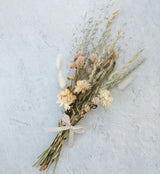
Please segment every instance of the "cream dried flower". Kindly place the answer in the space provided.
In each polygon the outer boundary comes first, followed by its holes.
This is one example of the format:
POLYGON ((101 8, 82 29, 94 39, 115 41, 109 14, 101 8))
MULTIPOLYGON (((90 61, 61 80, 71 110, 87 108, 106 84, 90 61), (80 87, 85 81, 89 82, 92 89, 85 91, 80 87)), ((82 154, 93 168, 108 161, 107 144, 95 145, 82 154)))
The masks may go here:
POLYGON ((90 58, 88 58, 91 63, 93 63, 94 62, 96 57, 95 54, 93 54, 88 57, 90 58))
POLYGON ((111 103, 112 105, 113 99, 113 98, 110 92, 111 91, 106 90, 108 89, 102 89, 104 90, 100 90, 99 95, 100 100, 101 104, 105 107, 110 107, 111 103))
POLYGON ((85 58, 83 56, 79 56, 76 61, 76 65, 77 69, 82 69, 83 67, 85 62, 85 58))
POLYGON ((64 90, 66 91, 62 91, 56 96, 58 97, 58 101, 55 103, 59 103, 60 105, 61 108, 64 104, 64 106, 65 109, 69 109, 69 105, 75 102, 76 98, 76 96, 72 94, 72 92, 68 89, 64 90))
POLYGON ((92 101, 94 104, 98 104, 100 101, 101 100, 97 97, 94 97, 92 100, 92 101))
POLYGON ((73 62, 72 62, 69 64, 69 68, 72 69, 76 67, 76 64, 73 62))
POLYGON ((74 92, 78 94, 81 93, 79 92, 85 93, 86 90, 90 89, 90 85, 88 81, 86 80, 78 80, 76 85, 75 88, 74 92))
POLYGON ((86 112, 90 111, 90 106, 86 104, 84 107, 84 111, 86 112))

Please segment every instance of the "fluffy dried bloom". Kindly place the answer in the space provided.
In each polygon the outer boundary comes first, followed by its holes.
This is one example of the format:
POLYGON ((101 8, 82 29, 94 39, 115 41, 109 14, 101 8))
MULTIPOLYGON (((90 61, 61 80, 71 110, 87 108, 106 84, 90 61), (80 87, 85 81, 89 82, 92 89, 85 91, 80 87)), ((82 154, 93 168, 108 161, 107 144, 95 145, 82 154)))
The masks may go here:
POLYGON ((72 94, 72 92, 68 89, 64 90, 66 91, 62 91, 56 96, 58 97, 58 101, 55 103, 60 103, 60 108, 61 106, 62 108, 63 104, 65 109, 69 109, 69 105, 73 103, 74 103, 75 99, 76 101, 76 96, 72 94))
POLYGON ((104 90, 100 90, 99 95, 100 100, 101 104, 105 107, 110 107, 111 103, 113 102, 113 98, 110 92, 111 91, 106 90, 108 89, 102 89, 104 90))
POLYGON ((86 73, 91 74, 92 70, 92 68, 91 67, 87 67, 86 69, 86 73))
POLYGON ((84 108, 85 113, 86 112, 90 111, 90 106, 86 104, 84 108))
POLYGON ((83 67, 85 62, 85 58, 83 56, 79 56, 76 61, 76 65, 77 69, 82 69, 83 67))
POLYGON ((101 100, 97 97, 94 97, 92 100, 92 101, 94 104, 98 104, 100 101, 101 100))
POLYGON ((73 62, 72 62, 69 64, 69 68, 72 69, 76 67, 76 64, 73 62))
POLYGON ((96 57, 95 54, 93 54, 88 57, 90 58, 88 58, 91 63, 93 63, 94 62, 96 57))
POLYGON ((81 51, 80 51, 74 56, 74 60, 75 60, 80 56, 84 56, 84 53, 81 51))
POLYGON ((86 80, 78 80, 76 85, 75 88, 74 92, 78 94, 81 93, 79 92, 85 93, 86 90, 90 89, 90 85, 88 81, 86 80))

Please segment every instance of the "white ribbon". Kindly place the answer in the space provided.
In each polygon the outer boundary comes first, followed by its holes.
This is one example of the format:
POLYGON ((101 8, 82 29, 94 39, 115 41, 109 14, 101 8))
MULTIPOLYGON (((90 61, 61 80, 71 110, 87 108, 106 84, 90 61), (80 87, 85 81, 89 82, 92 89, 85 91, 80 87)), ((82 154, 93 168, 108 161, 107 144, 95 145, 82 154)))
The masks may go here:
POLYGON ((65 123, 65 126, 54 128, 45 128, 43 129, 47 132, 57 132, 65 130, 69 130, 69 136, 68 143, 68 147, 72 147, 73 146, 74 134, 75 133, 83 133, 85 132, 85 128, 82 126, 77 125, 73 126, 71 124, 70 117, 68 115, 64 114, 63 113, 62 118, 65 123))

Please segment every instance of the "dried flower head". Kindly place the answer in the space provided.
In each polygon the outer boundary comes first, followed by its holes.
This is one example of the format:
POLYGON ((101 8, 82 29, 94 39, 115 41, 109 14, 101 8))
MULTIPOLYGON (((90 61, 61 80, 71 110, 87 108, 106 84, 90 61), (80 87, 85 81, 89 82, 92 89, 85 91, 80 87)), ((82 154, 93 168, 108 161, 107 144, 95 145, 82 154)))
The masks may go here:
POLYGON ((76 61, 76 65, 77 69, 82 69, 83 67, 85 62, 85 58, 83 56, 79 56, 76 61))
POLYGON ((96 58, 95 54, 93 54, 89 56, 88 60, 92 63, 94 62, 96 58))
POLYGON ((85 93, 86 90, 90 89, 90 85, 88 81, 86 80, 78 80, 76 85, 75 88, 74 92, 78 94, 81 93, 79 92, 85 93))
POLYGON ((94 97, 92 100, 92 101, 94 104, 98 104, 100 101, 101 100, 97 97, 94 97))
POLYGON ((90 106, 86 104, 84 108, 85 113, 86 112, 90 111, 90 106))
POLYGON ((105 107, 110 107, 111 103, 113 102, 113 98, 110 92, 111 91, 106 90, 108 89, 102 89, 104 90, 100 90, 99 95, 100 100, 101 104, 105 107))
POLYGON ((92 68, 91 67, 87 67, 86 69, 86 73, 91 74, 92 70, 92 68))
POLYGON ((62 91, 56 96, 58 97, 58 101, 55 103, 60 103, 60 108, 61 106, 62 108, 63 104, 65 109, 69 109, 69 105, 75 102, 76 98, 76 96, 72 94, 72 92, 68 89, 64 90, 66 91, 62 91))
POLYGON ((81 51, 80 51, 74 56, 74 60, 75 60, 80 56, 84 56, 84 53, 81 51))
POLYGON ((72 62, 69 64, 69 68, 72 69, 76 67, 76 64, 73 62, 72 62))

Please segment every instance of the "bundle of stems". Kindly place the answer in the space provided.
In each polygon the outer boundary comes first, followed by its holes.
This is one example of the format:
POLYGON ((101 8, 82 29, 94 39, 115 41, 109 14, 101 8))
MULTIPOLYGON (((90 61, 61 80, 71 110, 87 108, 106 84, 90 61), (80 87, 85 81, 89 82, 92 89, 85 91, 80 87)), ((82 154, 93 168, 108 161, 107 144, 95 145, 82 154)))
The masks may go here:
MULTIPOLYGON (((105 30, 102 33, 98 41, 96 41, 96 44, 90 43, 94 47, 89 50, 85 48, 89 46, 88 37, 83 43, 80 48, 77 52, 74 57, 74 61, 70 63, 69 67, 72 69, 73 73, 72 77, 68 77, 68 84, 65 90, 58 95, 60 104, 65 106, 64 113, 70 117, 70 121, 72 126, 76 125, 84 116, 88 112, 93 109, 97 109, 98 103, 100 103, 105 107, 109 107, 112 101, 112 97, 109 91, 112 89, 142 64, 146 60, 144 59, 139 62, 134 66, 126 71, 126 67, 127 68, 136 60, 143 50, 141 50, 120 69, 114 72, 113 73, 118 58, 118 54, 116 54, 115 47, 120 35, 120 31, 118 31, 116 38, 111 43, 107 44, 107 40, 110 35, 110 27, 114 19, 117 15, 119 11, 115 11, 107 22, 105 30)), ((44 171, 45 174, 47 171, 53 162, 55 162, 54 172, 60 156, 63 144, 69 135, 69 130, 64 130, 59 132, 52 143, 38 158, 37 162, 33 166, 40 167, 40 171, 44 171)), ((58 122, 58 126, 61 127, 65 126, 65 122, 61 121, 58 122)), ((89 34, 93 36, 93 32, 89 34)))

